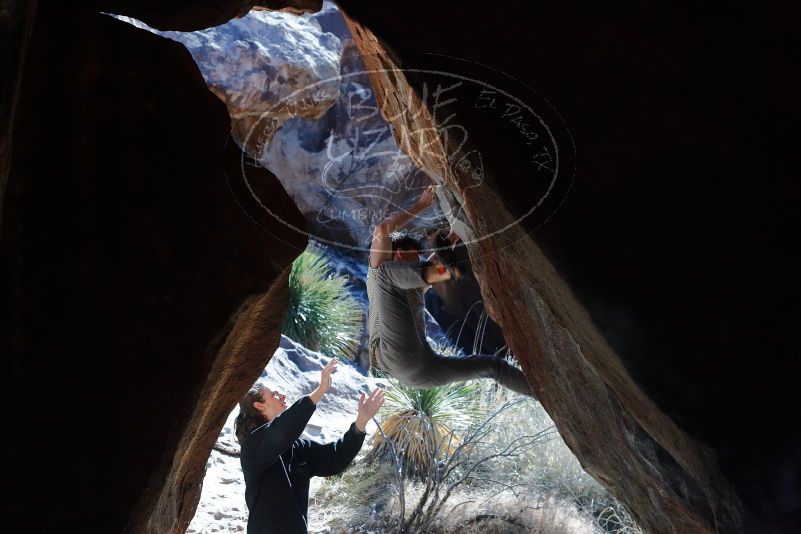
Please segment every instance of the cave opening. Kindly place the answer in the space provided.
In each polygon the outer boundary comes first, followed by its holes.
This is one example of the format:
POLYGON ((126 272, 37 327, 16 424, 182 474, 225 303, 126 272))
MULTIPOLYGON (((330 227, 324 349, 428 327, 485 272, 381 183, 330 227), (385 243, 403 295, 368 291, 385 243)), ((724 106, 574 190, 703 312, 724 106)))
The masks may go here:
MULTIPOLYGON (((239 184, 240 193, 258 198, 260 177, 248 175, 248 166, 261 166, 276 176, 306 221, 305 230, 283 220, 259 204, 283 225, 309 239, 309 247, 298 255, 317 254, 325 257, 329 275, 346 281, 351 296, 366 310, 366 265, 374 226, 394 212, 408 210, 434 181, 399 145, 376 97, 369 73, 370 69, 335 3, 325 1, 320 12, 299 15, 255 9, 222 25, 191 32, 157 30, 132 17, 114 16, 140 29, 182 43, 190 53, 210 91, 224 103, 231 118, 231 139, 242 151, 241 166, 226 178, 239 184)), ((534 444, 539 445, 541 459, 531 466, 537 474, 527 483, 506 484, 502 478, 491 483, 505 485, 514 498, 500 490, 489 496, 486 509, 467 507, 460 519, 507 514, 531 501, 550 503, 528 519, 574 532, 639 528, 627 510, 584 471, 540 404, 534 403, 521 412, 519 406, 510 419, 536 428, 534 444)), ((456 284, 438 284, 425 297, 426 337, 442 353, 453 355, 486 354, 516 362, 498 324, 489 317, 465 247, 456 248, 463 275, 456 284)), ((187 532, 219 532, 244 528, 247 517, 234 421, 240 410, 238 406, 229 413, 207 461, 202 493, 187 532)), ((315 371, 326 363, 299 340, 282 334, 279 347, 258 381, 279 388, 291 399, 302 396, 315 371)), ((447 232, 454 217, 444 195, 430 213, 414 217, 410 232, 425 243, 435 230, 447 232)), ((356 365, 346 367, 339 378, 346 384, 341 396, 356 395, 369 367, 367 328, 360 330, 356 365)), ((343 425, 343 410, 340 402, 314 416, 304 436, 320 440, 331 439, 343 425)), ((373 516, 387 508, 388 515, 399 511, 382 496, 333 521, 355 521, 356 511, 373 516)), ((487 403, 501 403, 506 413, 514 403, 491 387, 478 393, 487 403)), ((323 513, 310 512, 310 527, 325 528, 323 521, 332 503, 323 513)), ((327 495, 335 485, 314 480, 312 494, 327 495)), ((472 416, 455 411, 467 421, 472 416)), ((510 123, 519 128, 519 117, 510 123)))
MULTIPOLYGON (((724 17, 710 6, 589 7, 568 2, 499 4, 475 11, 457 2, 383 4, 356 0, 338 0, 341 11, 320 0, 269 1, 282 14, 246 13, 255 0, 94 0, 31 2, 11 0, 0 16, 4 39, 0 157, 1 351, 4 357, 4 483, 15 492, 4 504, 7 529, 28 532, 178 532, 191 523, 210 449, 227 449, 219 432, 238 399, 279 349, 301 364, 285 378, 320 366, 319 351, 304 352, 285 331, 281 313, 292 304, 291 272, 311 241, 326 250, 325 276, 364 309, 364 249, 369 227, 386 214, 374 197, 406 206, 430 179, 438 185, 437 201, 425 226, 447 223, 464 240, 476 293, 427 294, 431 331, 442 331, 455 348, 492 353, 508 345, 559 434, 579 480, 589 474, 629 508, 644 531, 672 533, 800 532, 798 340, 798 264, 790 253, 798 228, 796 153, 798 75, 794 49, 796 8, 729 9, 724 17), (110 12, 144 21, 158 32, 114 18, 110 12), (267 40, 252 36, 266 26, 273 32, 267 40)), ((358 469, 314 493, 320 500, 382 475, 358 469)), ((511 470, 515 476, 554 472, 531 457, 511 470)), ((500 518, 465 504, 461 508, 478 526, 500 518)), ((400 486, 391 477, 369 487, 398 488, 389 514, 399 518, 400 486)), ((534 407, 515 412, 514 424, 535 428, 534 407)), ((405 520, 418 527, 428 520, 408 508, 405 520)), ((437 464, 429 461, 405 473, 412 478, 437 464)), ((219 484, 221 494, 240 478, 232 475, 219 484)), ((502 428, 486 437, 504 439, 502 428)))

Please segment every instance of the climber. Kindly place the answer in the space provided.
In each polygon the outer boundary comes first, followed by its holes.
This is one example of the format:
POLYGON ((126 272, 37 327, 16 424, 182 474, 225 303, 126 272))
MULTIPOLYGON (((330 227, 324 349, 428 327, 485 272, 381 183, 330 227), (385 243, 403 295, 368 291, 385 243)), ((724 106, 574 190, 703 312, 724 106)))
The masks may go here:
MULTIPOLYGON (((445 357, 436 353, 427 342, 425 330, 423 292, 432 284, 453 279, 455 270, 450 263, 440 261, 435 253, 425 261, 420 261, 421 244, 409 234, 398 231, 432 204, 435 186, 429 186, 410 209, 396 213, 379 223, 374 229, 368 267, 367 286, 369 305, 368 323, 369 333, 369 352, 372 365, 394 377, 407 386, 424 389, 443 384, 477 378, 492 378, 502 385, 522 394, 533 396, 532 390, 521 371, 503 359, 485 355, 474 355, 463 357, 445 357)), ((448 238, 454 245, 459 238, 452 232, 448 238)))
POLYGON ((331 476, 342 472, 351 462, 362 446, 367 422, 373 417, 384 402, 384 392, 377 388, 367 396, 361 393, 356 420, 338 441, 325 444, 299 438, 317 405, 331 385, 331 374, 336 371, 337 359, 333 358, 322 371, 319 386, 310 394, 302 397, 287 408, 285 395, 261 384, 254 385, 240 402, 240 411, 235 421, 235 434, 241 446, 240 460, 246 484, 245 499, 249 514, 247 526, 247 534, 280 533, 306 533, 309 484, 311 476, 331 476))

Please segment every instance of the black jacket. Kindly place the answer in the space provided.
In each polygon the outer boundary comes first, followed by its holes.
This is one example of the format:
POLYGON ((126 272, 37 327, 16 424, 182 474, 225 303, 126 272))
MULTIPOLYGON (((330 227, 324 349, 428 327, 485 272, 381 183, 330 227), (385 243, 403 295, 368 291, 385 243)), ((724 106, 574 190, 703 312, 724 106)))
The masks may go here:
POLYGON ((246 485, 245 498, 249 513, 247 534, 288 533, 306 533, 309 481, 312 476, 328 476, 340 473, 349 465, 362 446, 365 434, 357 430, 354 423, 339 441, 325 444, 299 438, 316 407, 314 403, 308 396, 304 396, 270 422, 257 428, 246 437, 241 447, 240 459, 246 485))

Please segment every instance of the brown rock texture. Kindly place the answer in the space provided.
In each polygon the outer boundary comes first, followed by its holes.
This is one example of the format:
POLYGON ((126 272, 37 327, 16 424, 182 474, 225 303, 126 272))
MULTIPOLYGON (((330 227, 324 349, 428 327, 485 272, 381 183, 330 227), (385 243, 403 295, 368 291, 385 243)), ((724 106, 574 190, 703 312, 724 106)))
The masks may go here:
POLYGON ((4 104, 0 108, 0 214, 2 211, 10 164, 11 146, 14 116, 19 89, 21 72, 33 23, 36 6, 36 1, 5 2, 0 13, 0 70, 4 74, 0 79, 0 98, 4 104))
MULTIPOLYGON (((370 78, 401 147, 438 182, 466 237, 483 235, 525 214, 532 187, 503 134, 458 101, 448 105, 470 129, 472 146, 483 151, 486 187, 476 188, 475 175, 450 172, 443 143, 417 97, 426 73, 404 74, 396 68, 436 70, 449 55, 491 66, 495 84, 516 80, 541 92, 563 116, 577 147, 563 192, 516 228, 471 244, 469 251, 487 303, 540 397, 587 470, 626 502, 649 532, 801 532, 801 361, 796 334, 801 300, 795 245, 800 224, 797 152, 801 82, 796 60, 798 7, 754 6, 603 5, 577 1, 520 3, 501 0, 479 10, 451 0, 432 3, 340 0, 366 64, 391 71, 370 78)), ((305 243, 268 217, 241 181, 241 152, 227 143, 231 121, 222 104, 208 91, 184 49, 96 13, 102 11, 131 15, 163 30, 195 30, 224 22, 248 8, 251 2, 85 2, 86 10, 56 2, 11 2, 1 15, 4 33, 0 171, 10 170, 3 197, 0 251, 0 347, 5 363, 3 377, 4 430, 4 486, 15 489, 15 499, 4 502, 5 527, 16 532, 176 531, 191 513, 207 448, 220 420, 244 386, 270 351, 275 315, 261 332, 248 328, 271 299, 280 300, 281 274, 305 243), (239 344, 258 338, 258 355, 239 344), (252 295, 241 315, 231 316, 252 295)), ((247 172, 260 198, 298 226, 303 220, 273 176, 253 168, 247 172)))
POLYGON ((277 348, 281 336, 282 315, 275 310, 285 310, 289 302, 288 268, 276 278, 267 294, 251 297, 230 320, 231 328, 218 351, 200 394, 197 404, 175 451, 170 471, 155 502, 141 502, 139 509, 127 527, 126 532, 185 532, 193 517, 199 500, 209 454, 228 414, 219 407, 237 405, 246 390, 255 382, 277 348), (218 429, 216 433, 204 429, 218 429))
MULTIPOLYGON (((678 314, 658 326, 647 323, 684 298, 685 315, 700 315, 692 299, 703 298, 705 286, 685 284, 685 274, 665 273, 700 236, 716 231, 717 218, 729 215, 717 204, 710 204, 685 237, 683 227, 668 235, 652 221, 653 211, 638 213, 625 233, 603 236, 596 231, 622 212, 629 216, 642 205, 661 211, 625 174, 632 161, 618 157, 620 176, 608 176, 596 161, 585 162, 584 175, 597 166, 599 173, 593 185, 573 189, 559 213, 530 218, 493 237, 472 242, 467 246, 486 302, 542 402, 586 470, 629 506, 647 532, 762 532, 767 525, 790 533, 794 508, 759 501, 770 491, 778 491, 784 504, 791 502, 792 486, 755 489, 758 477, 768 487, 777 479, 798 480, 780 469, 794 464, 795 453, 784 452, 783 466, 771 465, 756 450, 777 444, 744 444, 728 406, 721 405, 719 382, 734 378, 739 387, 754 388, 751 378, 739 370, 748 355, 736 349, 716 365, 716 352, 698 354, 723 331, 699 332, 678 314), (763 462, 744 486, 739 484, 745 467, 731 462, 763 462), (668 347, 682 355, 673 361, 646 361, 650 353, 658 355, 668 347), (577 263, 578 253, 568 254, 570 247, 584 247, 583 256, 602 250, 591 262, 577 263), (676 255, 658 266, 648 255, 664 256, 666 246, 676 255), (700 375, 705 366, 716 366, 726 378, 700 375), (635 307, 633 299, 646 294, 652 299, 643 307, 635 307), (667 237, 664 241, 634 241, 649 234, 667 237), (669 400, 662 393, 668 381, 676 386, 669 400), (626 260, 639 261, 645 272, 638 274, 626 260), (664 276, 656 288, 645 275, 664 276), (740 497, 751 498, 744 518, 740 497), (615 273, 617 288, 601 276, 615 273), (569 204, 575 199, 584 212, 578 214, 569 204), (537 237, 548 254, 532 238, 531 232, 538 229, 537 237), (727 455, 723 471, 718 465, 722 454, 727 455), (695 394, 695 407, 683 405, 695 394), (668 343, 657 328, 671 333, 668 343), (694 365, 688 362, 688 354, 697 355, 694 365), (630 370, 639 371, 636 382, 630 370)), ((493 67, 501 62, 530 82, 535 59, 512 51, 512 39, 522 37, 525 22, 536 26, 536 15, 566 16, 561 8, 500 6, 492 12, 512 14, 516 21, 476 12, 473 16, 454 3, 423 8, 408 3, 398 10, 417 30, 410 36, 399 30, 403 23, 357 1, 341 3, 366 64, 375 70, 370 77, 384 114, 393 123, 398 144, 447 191, 447 202, 463 211, 463 235, 468 241, 491 234, 518 219, 525 208, 525 170, 501 159, 503 147, 488 134, 482 137, 480 119, 457 103, 446 109, 459 113, 473 129, 472 146, 484 150, 487 187, 473 187, 472 177, 449 168, 447 143, 440 141, 434 120, 421 102, 421 83, 428 79, 416 69, 435 69, 444 63, 432 55, 421 58, 419 52, 438 52, 482 59, 494 50, 493 67), (493 21, 496 28, 514 27, 495 34, 497 42, 474 38, 493 21)), ((740 310, 728 309, 710 322, 732 334, 764 339, 759 328, 734 329, 740 310)), ((691 172, 676 183, 676 191, 666 189, 658 202, 693 208, 678 184, 693 180, 691 172)), ((785 351, 770 355, 776 379, 787 382, 786 372, 795 366, 785 351)), ((770 410, 781 409, 789 421, 797 421, 797 409, 762 396, 747 400, 770 410)), ((784 439, 777 448, 792 447, 797 431, 785 427, 783 434, 765 424, 759 427, 784 439)), ((651 150, 647 137, 635 140, 632 149, 645 159, 651 150)), ((593 111, 577 125, 586 134, 600 112, 593 111)), ((695 267, 722 261, 711 248, 695 267)), ((562 98, 566 106, 581 107, 583 95, 562 98)), ((660 91, 650 91, 646 105, 659 106, 660 91)), ((548 86, 578 82, 548 77, 548 86)), ((792 283, 784 264, 780 268, 785 283, 792 283)), ((600 54, 586 38, 587 53, 600 54)), ((607 86, 595 84, 594 99, 607 86)), ((683 50, 672 52, 683 60, 683 50)), ((787 327, 788 316, 779 322, 787 327)), ((774 340, 779 351, 787 350, 774 340)))
POLYGON ((0 245, 0 325, 3 360, 3 428, 12 439, 4 440, 3 486, 14 488, 15 497, 3 504, 9 532, 122 532, 182 532, 194 512, 207 457, 227 414, 264 367, 279 342, 278 327, 286 303, 285 269, 306 245, 305 238, 277 223, 257 201, 302 229, 304 220, 274 176, 245 157, 230 137, 230 118, 223 103, 208 90, 188 52, 180 45, 85 8, 39 5, 23 71, 0 245), (251 304, 231 320, 245 301, 251 304), (245 168, 252 194, 242 179, 245 168))

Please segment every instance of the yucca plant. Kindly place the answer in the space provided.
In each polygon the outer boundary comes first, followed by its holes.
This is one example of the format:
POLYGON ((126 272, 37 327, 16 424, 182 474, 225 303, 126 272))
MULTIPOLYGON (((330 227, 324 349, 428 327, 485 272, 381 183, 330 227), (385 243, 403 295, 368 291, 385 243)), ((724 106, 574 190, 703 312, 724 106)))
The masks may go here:
POLYGON ((406 476, 426 476, 440 459, 448 457, 461 443, 454 433, 454 428, 464 426, 480 417, 481 411, 478 406, 479 389, 476 383, 455 383, 424 389, 411 388, 392 378, 388 378, 389 386, 386 395, 386 401, 381 413, 381 432, 374 434, 371 440, 373 447, 367 457, 368 461, 378 458, 390 458, 394 448, 406 476))
POLYGON ((332 357, 336 356, 351 359, 355 358, 359 347, 363 315, 361 305, 349 292, 345 278, 332 273, 330 263, 322 246, 311 241, 306 250, 293 262, 289 277, 289 305, 283 318, 282 333, 311 350, 317 351, 332 357))

